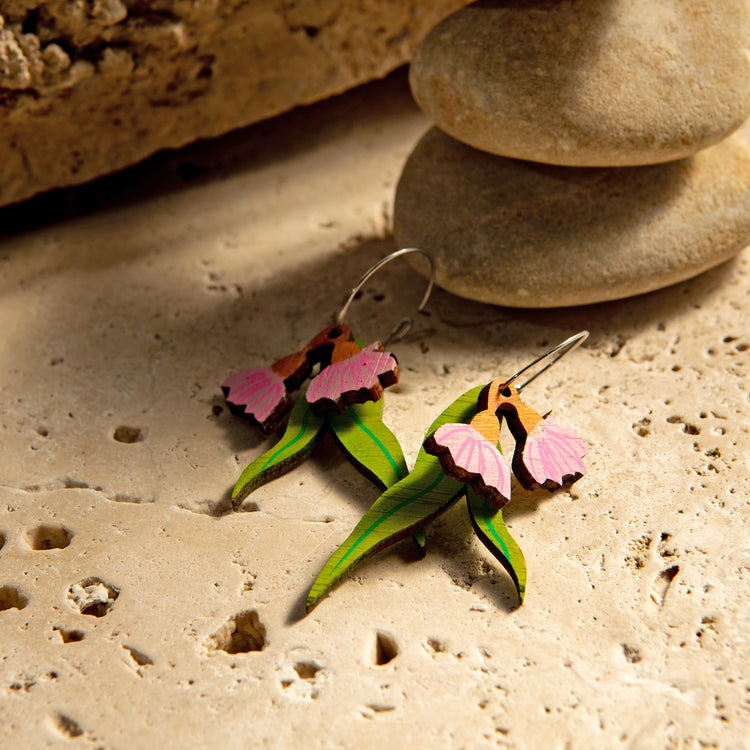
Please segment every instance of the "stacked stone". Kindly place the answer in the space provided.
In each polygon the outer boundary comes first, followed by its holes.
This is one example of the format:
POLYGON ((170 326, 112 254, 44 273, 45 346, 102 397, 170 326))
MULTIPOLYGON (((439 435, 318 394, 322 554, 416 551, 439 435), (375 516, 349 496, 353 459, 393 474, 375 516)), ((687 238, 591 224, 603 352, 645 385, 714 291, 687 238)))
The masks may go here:
POLYGON ((750 114, 750 5, 744 0, 483 0, 456 12, 432 30, 417 49, 409 78, 416 101, 437 126, 426 133, 406 163, 396 194, 394 228, 398 245, 423 247, 435 257, 440 285, 456 294, 496 304, 529 307, 577 305, 630 296, 684 280, 730 258, 750 244, 750 145, 742 131, 731 135, 750 114))

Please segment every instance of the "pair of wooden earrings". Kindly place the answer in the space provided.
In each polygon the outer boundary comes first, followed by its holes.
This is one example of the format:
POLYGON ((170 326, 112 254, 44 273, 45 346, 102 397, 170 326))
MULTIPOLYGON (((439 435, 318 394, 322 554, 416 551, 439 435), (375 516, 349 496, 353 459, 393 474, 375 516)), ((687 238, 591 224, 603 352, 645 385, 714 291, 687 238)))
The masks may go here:
MULTIPOLYGON (((253 368, 231 375, 222 385, 231 408, 252 418, 267 432, 291 409, 288 425, 279 443, 254 461, 244 471, 234 488, 232 500, 235 511, 254 489, 299 465, 309 456, 328 427, 348 457, 361 472, 384 490, 348 537, 331 556, 312 585, 307 598, 307 611, 313 608, 332 587, 368 556, 412 534, 421 554, 425 553, 424 527, 465 496, 472 524, 481 541, 508 571, 523 602, 526 577, 524 556, 504 524, 501 510, 511 495, 511 468, 521 485, 527 488, 544 487, 552 491, 583 476, 586 447, 578 434, 558 424, 553 413, 542 416, 522 402, 519 391, 564 355, 581 344, 589 334, 585 330, 558 345, 508 379, 497 378, 462 395, 434 421, 428 432, 413 469, 409 472, 398 440, 382 421, 382 389, 398 381, 399 371, 395 357, 378 341, 365 347, 342 321, 352 301, 366 281, 387 262, 409 253, 421 253, 430 261, 431 275, 428 289, 418 309, 423 310, 433 286, 434 268, 431 258, 421 250, 410 248, 392 253, 370 269, 354 287, 335 324, 315 336, 304 349, 264 368, 253 368), (516 444, 510 465, 499 449, 499 435, 504 417, 516 444), (314 365, 321 365, 303 397, 292 407, 290 394, 311 376, 314 365)), ((400 338, 412 324, 407 318, 391 335, 400 338)))

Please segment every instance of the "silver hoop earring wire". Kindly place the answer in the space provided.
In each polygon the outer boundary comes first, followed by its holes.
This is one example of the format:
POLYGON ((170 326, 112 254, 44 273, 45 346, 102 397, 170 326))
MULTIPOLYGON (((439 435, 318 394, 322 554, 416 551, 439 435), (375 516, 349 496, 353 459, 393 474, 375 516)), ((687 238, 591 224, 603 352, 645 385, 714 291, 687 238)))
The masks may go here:
MULTIPOLYGON (((418 307, 417 312, 423 311, 434 287, 435 275, 435 266, 432 257, 425 251, 418 248, 403 248, 384 257, 369 269, 352 289, 345 303, 337 317, 336 324, 341 326, 354 299, 366 282, 386 264, 404 255, 417 253, 425 257, 430 264, 430 275, 427 289, 418 307)), ((388 342, 400 340, 413 328, 413 321, 410 317, 406 317, 400 321, 383 342, 384 347, 388 342)))
POLYGON ((501 391, 511 385, 531 371, 533 374, 529 377, 520 385, 516 387, 519 392, 545 371, 551 367, 564 356, 571 352, 579 346, 589 337, 589 330, 582 330, 546 352, 516 373, 512 376, 499 387, 501 391))

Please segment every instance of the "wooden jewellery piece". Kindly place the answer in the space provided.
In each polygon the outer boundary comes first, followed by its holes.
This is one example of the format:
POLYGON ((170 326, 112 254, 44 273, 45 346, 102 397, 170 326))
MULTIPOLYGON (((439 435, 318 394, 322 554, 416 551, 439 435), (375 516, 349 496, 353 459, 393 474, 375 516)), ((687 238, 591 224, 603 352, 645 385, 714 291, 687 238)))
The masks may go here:
POLYGON ((366 558, 408 536, 423 533, 424 528, 460 499, 465 498, 471 523, 480 540, 510 574, 522 602, 526 585, 526 567, 523 554, 503 521, 502 508, 510 500, 511 468, 498 446, 502 418, 506 416, 516 444, 512 468, 523 485, 550 487, 577 479, 585 470, 581 459, 587 450, 583 442, 574 432, 559 427, 551 414, 543 417, 529 408, 520 400, 519 391, 587 338, 588 332, 582 331, 544 354, 509 379, 497 378, 488 384, 472 388, 447 407, 432 423, 411 472, 387 488, 325 564, 309 591, 306 605, 309 612, 336 585, 366 558), (516 385, 524 377, 526 382, 516 385))
MULTIPOLYGON (((424 309, 433 284, 434 268, 430 257, 418 249, 404 249, 389 255, 369 270, 352 290, 334 325, 316 334, 301 351, 291 354, 268 367, 261 367, 244 370, 228 378, 222 385, 231 407, 252 418, 267 432, 291 409, 285 430, 277 443, 257 458, 243 471, 232 492, 232 504, 236 511, 250 493, 267 482, 293 469, 309 457, 324 434, 330 432, 351 462, 382 490, 404 478, 408 471, 402 449, 392 432, 382 421, 383 389, 398 381, 399 371, 396 359, 379 341, 366 346, 361 345, 343 319, 353 299, 367 280, 387 262, 407 253, 423 253, 430 261, 432 275, 427 291, 418 309, 424 309), (304 395, 292 406, 291 392, 303 384, 318 363, 321 369, 312 379, 304 395)), ((410 318, 400 322, 386 341, 403 336, 412 324, 410 318)))
POLYGON ((302 350, 286 356, 269 366, 244 369, 229 376, 222 385, 230 409, 258 423, 264 433, 271 431, 292 407, 291 393, 299 388, 311 374, 314 365, 336 357, 340 360, 350 356, 352 349, 360 351, 348 326, 340 325, 326 328, 315 336, 302 350))
POLYGON ((563 485, 577 481, 586 470, 582 459, 587 450, 583 441, 573 430, 558 424, 555 415, 551 412, 543 416, 527 406, 521 399, 519 392, 513 385, 501 389, 502 400, 498 403, 497 411, 506 417, 509 428, 515 440, 515 447, 512 462, 513 472, 521 484, 528 489, 543 487, 552 491, 563 485))
POLYGON ((513 472, 524 487, 530 489, 542 486, 550 490, 578 480, 586 470, 582 459, 586 452, 584 441, 572 430, 558 424, 555 416, 551 412, 543 416, 529 407, 521 400, 519 388, 512 384, 533 370, 534 374, 525 381, 524 387, 564 355, 582 343, 589 334, 585 330, 549 351, 507 380, 496 378, 482 390, 477 401, 477 412, 468 423, 445 423, 429 435, 424 442, 425 451, 438 458, 445 473, 460 481, 470 483, 475 492, 484 497, 498 510, 510 500, 510 466, 498 449, 501 418, 505 416, 515 443, 512 465, 513 472))
MULTIPOLYGON (((434 266, 429 255, 415 248, 407 248, 392 253, 371 268, 353 288, 334 325, 316 334, 302 350, 286 356, 269 366, 244 369, 229 376, 222 385, 230 410, 254 420, 266 434, 275 427, 292 407, 291 393, 299 388, 311 375, 315 365, 320 365, 320 371, 311 381, 304 397, 318 416, 330 411, 341 413, 349 406, 379 400, 383 394, 383 389, 398 382, 399 376, 398 362, 393 354, 385 351, 383 343, 377 341, 367 346, 361 346, 345 323, 344 318, 353 300, 367 280, 386 263, 407 253, 420 253, 430 260, 431 275, 427 290, 417 310, 422 311, 430 295, 434 282, 434 266)), ((398 325, 386 341, 403 337, 413 323, 407 318, 398 325)))
POLYGON ((426 452, 437 457, 445 474, 463 483, 469 483, 477 494, 486 498, 494 508, 500 509, 509 501, 511 485, 510 468, 507 461, 497 448, 500 434, 500 424, 496 412, 500 397, 499 390, 504 380, 499 377, 483 388, 477 400, 477 412, 468 423, 446 423, 427 436, 423 445, 426 452))

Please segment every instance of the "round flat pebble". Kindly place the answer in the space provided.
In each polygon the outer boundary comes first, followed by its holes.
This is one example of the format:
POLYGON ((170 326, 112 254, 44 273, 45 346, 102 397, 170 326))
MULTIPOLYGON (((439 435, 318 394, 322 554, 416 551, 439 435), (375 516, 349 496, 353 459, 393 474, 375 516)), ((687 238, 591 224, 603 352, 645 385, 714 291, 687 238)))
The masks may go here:
POLYGON ((425 134, 407 161, 395 194, 394 231, 398 247, 416 246, 432 254, 436 263, 438 285, 458 295, 495 304, 522 307, 553 307, 594 303, 643 293, 682 281, 726 260, 750 244, 750 147, 740 133, 691 158, 666 164, 624 168, 573 168, 539 164, 490 155, 465 145, 434 128, 425 134))
POLYGON ((750 57, 747 50, 750 33, 750 8, 746 0, 609 0, 529 0, 486 0, 460 10, 435 27, 418 48, 409 73, 412 91, 421 108, 443 131, 468 144, 494 154, 553 164, 576 166, 627 166, 659 163, 686 157, 725 138, 750 115, 750 57))

